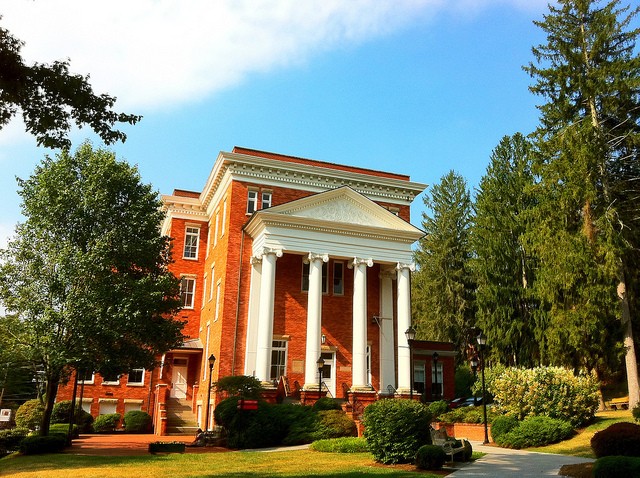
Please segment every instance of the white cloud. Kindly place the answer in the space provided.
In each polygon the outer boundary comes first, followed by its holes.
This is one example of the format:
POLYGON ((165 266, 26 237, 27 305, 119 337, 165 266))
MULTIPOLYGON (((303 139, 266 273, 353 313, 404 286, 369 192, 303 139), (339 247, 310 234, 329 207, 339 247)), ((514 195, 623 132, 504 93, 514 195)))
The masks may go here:
MULTIPOLYGON (((308 0, 148 0, 97 2, 82 0, 0 0, 2 24, 26 43, 22 53, 30 60, 42 62, 70 58, 72 72, 90 73, 95 90, 118 96, 118 108, 125 111, 164 108, 208 96, 239 82, 252 73, 304 62, 310 55, 344 44, 356 44, 395 30, 408 23, 427 19, 443 10, 464 7, 482 8, 494 4, 512 3, 518 7, 525 0, 308 0)), ((531 4, 540 0, 526 0, 531 4)))

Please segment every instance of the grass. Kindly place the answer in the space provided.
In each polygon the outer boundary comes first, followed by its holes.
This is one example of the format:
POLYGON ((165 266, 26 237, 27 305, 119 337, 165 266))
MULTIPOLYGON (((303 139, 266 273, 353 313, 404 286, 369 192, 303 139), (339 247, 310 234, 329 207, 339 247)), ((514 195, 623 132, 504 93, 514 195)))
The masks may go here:
POLYGON ((591 438, 596 432, 608 427, 614 423, 626 421, 629 422, 634 422, 632 415, 630 410, 622 410, 620 411, 606 411, 597 413, 595 421, 584 429, 578 430, 578 433, 571 439, 558 443, 542 447, 528 448, 527 451, 534 451, 574 456, 590 458, 595 458, 590 446, 590 442, 591 438))
POLYGON ((298 476, 349 478, 372 476, 382 476, 398 478, 440 478, 442 474, 421 473, 417 474, 414 465, 383 466, 374 462, 370 454, 366 453, 348 454, 315 452, 307 450, 276 452, 244 452, 181 454, 118 457, 84 456, 65 454, 59 454, 35 456, 19 456, 15 455, 0 459, 0 475, 15 478, 55 478, 82 477, 119 478, 124 477, 147 478, 227 477, 238 478, 279 477, 300 477, 298 476))

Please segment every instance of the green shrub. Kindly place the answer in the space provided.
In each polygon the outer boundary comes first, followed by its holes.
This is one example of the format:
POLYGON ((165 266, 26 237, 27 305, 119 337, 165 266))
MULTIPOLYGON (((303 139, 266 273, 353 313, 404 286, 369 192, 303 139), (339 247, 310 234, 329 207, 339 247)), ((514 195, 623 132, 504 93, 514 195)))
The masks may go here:
POLYGON ((4 454, 18 450, 20 442, 28 435, 29 431, 27 428, 14 428, 0 431, 0 457, 4 454))
POLYGON ((510 431, 502 435, 493 436, 495 442, 500 446, 518 449, 536 446, 542 446, 560 441, 570 437, 574 432, 572 425, 567 421, 541 416, 535 416, 527 418, 510 431))
POLYGON ((423 445, 418 450, 415 457, 415 464, 417 468, 424 470, 440 470, 446 461, 446 455, 442 447, 434 445, 423 445))
MULTIPOLYGON (((462 423, 479 424, 484 423, 483 406, 471 406, 469 407, 460 407, 443 414, 438 417, 438 421, 445 423, 462 423)), ((487 407, 487 420, 490 424, 499 414, 492 407, 487 407)))
POLYGON ((112 414, 106 414, 100 415, 95 419, 94 424, 94 429, 96 433, 107 433, 114 432, 118 425, 120 421, 121 417, 117 412, 112 414))
POLYGON ((375 460, 382 463, 410 463, 414 461, 417 451, 422 445, 431 444, 429 428, 431 420, 431 414, 426 406, 418 402, 406 400, 384 399, 373 403, 364 410, 365 437, 375 460))
POLYGON ((491 434, 493 439, 496 443, 500 440, 502 436, 516 428, 519 424, 519 421, 514 416, 508 415, 497 416, 492 422, 491 425, 491 434))
POLYGON ((640 404, 639 402, 632 410, 632 414, 636 422, 640 422, 640 404))
POLYGON ((152 420, 151 416, 147 413, 143 411, 137 410, 133 410, 128 412, 124 415, 123 424, 124 424, 125 432, 130 433, 147 433, 151 431, 152 424, 152 420))
MULTIPOLYGON (((52 411, 51 422, 53 424, 62 423, 69 424, 71 405, 71 400, 66 400, 55 403, 52 411)), ((93 417, 78 404, 74 416, 74 422, 79 428, 80 433, 89 433, 93 431, 93 417)))
POLYGON ((455 371, 454 381, 455 385, 455 397, 464 397, 472 395, 472 387, 477 378, 474 375, 471 369, 468 365, 462 365, 464 366, 457 367, 455 371))
POLYGON ((591 447, 596 457, 615 456, 621 456, 640 457, 640 425, 627 422, 619 422, 611 425, 605 429, 595 433, 591 439, 591 447))
POLYGON ((15 421, 18 428, 26 428, 33 430, 40 426, 44 410, 43 404, 37 398, 26 402, 20 406, 16 412, 15 421))
MULTIPOLYGON (((49 430, 49 435, 61 435, 67 437, 69 429, 69 425, 64 423, 57 423, 55 424, 51 424, 49 430)), ((72 438, 79 438, 79 428, 77 425, 73 425, 72 432, 72 438)))
POLYGON ((315 441, 308 447, 313 451, 333 453, 364 453, 369 452, 367 442, 364 438, 348 437, 341 437, 343 438, 323 439, 315 441))
POLYGON ((432 416, 432 420, 436 419, 440 416, 448 412, 449 412, 449 406, 447 402, 443 400, 439 400, 441 401, 436 401, 429 404, 428 408, 432 416))
POLYGON ((260 381, 256 378, 252 376, 247 376, 239 375, 237 376, 227 376, 222 378, 212 386, 219 392, 226 393, 229 397, 240 396, 249 399, 260 399, 262 388, 260 381))
POLYGON ((530 416, 545 416, 569 421, 575 427, 587 423, 593 419, 598 405, 599 384, 594 374, 575 376, 571 370, 558 367, 538 367, 533 369, 507 368, 499 375, 495 377, 487 388, 494 397, 494 402, 503 413, 513 415, 520 420, 530 416))
POLYGON ((593 467, 593 474, 594 478, 618 478, 623 476, 627 477, 640 476, 640 458, 624 456, 606 456, 596 460, 593 467))
POLYGON ((325 439, 345 437, 353 437, 357 436, 357 428, 355 422, 341 410, 322 410, 317 413, 319 420, 317 434, 317 439, 325 439))
POLYGON ((342 401, 340 400, 328 397, 322 397, 314 403, 313 407, 312 407, 314 411, 327 410, 343 410, 341 405, 342 401))
POLYGON ((35 435, 26 437, 20 442, 19 451, 25 455, 29 455, 61 452, 66 446, 66 438, 61 435, 55 435, 43 436, 35 435))

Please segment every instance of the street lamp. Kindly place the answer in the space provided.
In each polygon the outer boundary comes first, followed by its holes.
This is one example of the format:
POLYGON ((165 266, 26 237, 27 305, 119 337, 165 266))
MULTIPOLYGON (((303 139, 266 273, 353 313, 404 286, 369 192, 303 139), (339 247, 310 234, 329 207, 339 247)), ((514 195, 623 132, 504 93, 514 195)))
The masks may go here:
POLYGON ((416 336, 416 332, 412 325, 405 332, 405 334, 408 344, 410 355, 410 399, 413 400, 413 384, 414 380, 413 371, 413 360, 412 347, 412 343, 416 336))
POLYGON ((214 365, 216 360, 215 356, 212 353, 208 359, 209 369, 209 379, 208 388, 207 403, 206 412, 205 427, 205 431, 209 431, 210 407, 210 402, 212 382, 212 377, 214 365))
MULTIPOLYGON (((477 379, 478 360, 477 356, 475 356, 471 359, 470 363, 472 371, 474 375, 474 384, 477 379)), ((474 402, 474 406, 478 405, 477 404, 477 400, 475 391, 474 390, 473 396, 474 402)))
POLYGON ((321 396, 322 390, 322 379, 324 363, 324 359, 320 356, 316 363, 317 363, 317 366, 319 374, 319 393, 321 396))
MULTIPOLYGON (((439 355, 436 351, 432 355, 432 359, 434 370, 434 377, 433 390, 435 393, 435 397, 437 400, 439 396, 438 381, 438 363, 439 355)), ((434 395, 433 392, 432 395, 434 395)))
POLYGON ((482 402, 483 408, 484 430, 484 440, 483 444, 489 444, 488 431, 487 417, 486 404, 486 395, 485 374, 485 370, 484 351, 486 344, 486 337, 481 331, 477 337, 477 339, 480 357, 480 361, 482 382, 482 402))

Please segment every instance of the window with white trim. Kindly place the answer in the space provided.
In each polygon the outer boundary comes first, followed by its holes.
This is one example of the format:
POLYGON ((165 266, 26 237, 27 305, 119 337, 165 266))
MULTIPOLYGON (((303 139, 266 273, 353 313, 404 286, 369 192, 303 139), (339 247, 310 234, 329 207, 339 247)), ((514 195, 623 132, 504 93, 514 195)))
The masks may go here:
POLYGON ((442 397, 443 383, 443 363, 439 361, 436 363, 432 363, 431 369, 432 377, 432 397, 442 397))
POLYGON ((116 373, 105 373, 107 374, 102 374, 103 380, 103 385, 115 385, 119 384, 119 375, 116 373))
POLYGON ((418 362, 414 364, 414 389, 420 394, 424 393, 425 389, 425 366, 424 362, 418 362))
POLYGON ((198 227, 187 226, 185 233, 185 238, 183 258, 188 259, 197 259, 199 238, 200 228, 198 227))
POLYGON ((266 209, 272 206, 272 192, 268 191, 263 191, 261 194, 261 209, 266 209))
POLYGON ((220 310, 221 294, 221 280, 220 278, 217 282, 216 289, 216 297, 215 312, 215 316, 214 321, 217 321, 219 317, 220 310))
POLYGON ((206 275, 205 275, 203 279, 203 287, 202 302, 201 307, 203 307, 204 309, 206 296, 207 285, 207 281, 208 279, 206 275))
POLYGON ((81 384, 94 384, 95 377, 95 373, 93 371, 83 370, 78 373, 78 382, 81 384))
POLYGON ((202 380, 205 381, 207 377, 208 363, 209 352, 210 334, 210 325, 208 322, 206 328, 205 349, 205 353, 203 356, 203 363, 202 368, 203 372, 203 376, 202 380))
POLYGON ((219 229, 219 219, 220 221, 219 214, 219 210, 216 211, 215 221, 214 240, 214 246, 216 245, 218 241, 219 229))
MULTIPOLYGON (((308 292, 309 288, 309 278, 310 266, 309 262, 303 261, 302 274, 302 292, 308 292)), ((325 262, 323 262, 322 267, 322 293, 325 294, 328 292, 328 264, 325 262)))
POLYGON ((213 300, 214 295, 215 281, 215 264, 211 266, 211 283, 209 293, 209 301, 213 300))
POLYGON ((278 380, 282 376, 286 376, 287 347, 287 340, 272 340, 272 347, 271 361, 270 374, 270 380, 278 380))
POLYGON ((334 265, 333 270, 333 295, 344 295, 344 262, 336 261, 332 264, 334 265))
POLYGON ((257 210, 258 202, 258 191, 256 190, 248 190, 247 210, 247 214, 251 214, 257 210))
POLYGON ((112 414, 116 413, 116 409, 118 400, 116 399, 99 399, 99 415, 112 414))
POLYGON ((124 407, 124 412, 125 414, 130 411, 140 411, 142 408, 142 402, 141 400, 129 401, 125 400, 124 407))
POLYGON ((145 369, 143 368, 137 368, 135 369, 131 369, 128 374, 127 385, 144 385, 145 369))
POLYGON ((227 199, 225 198, 223 202, 222 222, 222 224, 220 234, 221 237, 224 236, 226 227, 226 223, 227 205, 227 199))
POLYGON ((196 282, 195 278, 185 277, 183 276, 181 279, 181 291, 180 289, 181 303, 182 307, 186 309, 194 309, 195 284, 196 282))

